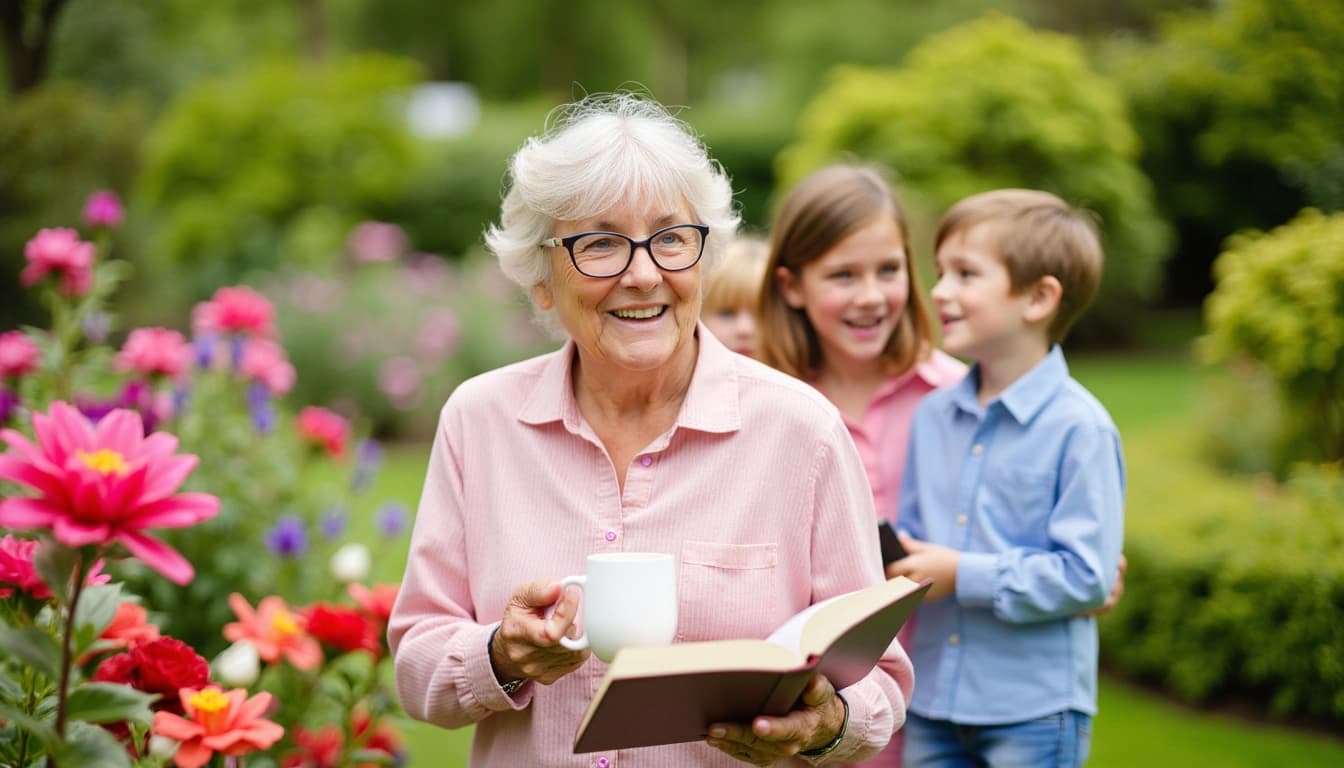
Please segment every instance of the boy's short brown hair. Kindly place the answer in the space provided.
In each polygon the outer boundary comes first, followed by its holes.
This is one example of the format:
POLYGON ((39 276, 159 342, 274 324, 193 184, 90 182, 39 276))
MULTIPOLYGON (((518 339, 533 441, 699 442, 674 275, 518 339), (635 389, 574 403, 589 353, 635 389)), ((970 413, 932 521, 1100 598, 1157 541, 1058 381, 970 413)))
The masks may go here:
POLYGON ((990 243, 1008 270, 1011 291, 1018 294, 1046 275, 1056 277, 1062 289, 1058 308, 1048 327, 1049 342, 1059 343, 1095 296, 1100 283, 1104 258, 1094 215, 1084 210, 1074 208, 1056 195, 1044 191, 1024 189, 1000 189, 974 195, 957 202, 941 218, 935 240, 935 253, 948 238, 982 224, 987 225, 990 243))

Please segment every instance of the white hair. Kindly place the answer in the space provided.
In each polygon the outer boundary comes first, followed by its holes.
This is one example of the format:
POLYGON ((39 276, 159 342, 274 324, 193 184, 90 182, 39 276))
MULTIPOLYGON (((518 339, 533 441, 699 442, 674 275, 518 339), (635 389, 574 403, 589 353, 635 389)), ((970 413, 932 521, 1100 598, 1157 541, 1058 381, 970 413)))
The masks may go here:
POLYGON ((739 221, 728 176, 689 127, 654 100, 633 93, 595 94, 552 111, 543 135, 529 138, 511 159, 499 224, 489 226, 484 237, 487 248, 497 257, 503 273, 526 290, 550 280, 550 259, 539 244, 553 233, 554 223, 595 217, 630 199, 673 208, 686 200, 697 222, 710 227, 701 264, 709 271, 731 241, 739 221))

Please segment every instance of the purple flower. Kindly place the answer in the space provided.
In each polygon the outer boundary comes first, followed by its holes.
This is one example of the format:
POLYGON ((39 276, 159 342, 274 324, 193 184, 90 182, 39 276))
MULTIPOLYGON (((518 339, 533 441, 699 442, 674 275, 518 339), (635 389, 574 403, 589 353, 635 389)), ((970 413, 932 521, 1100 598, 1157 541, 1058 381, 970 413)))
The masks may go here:
POLYGON ((307 538, 303 523, 299 517, 291 515, 286 515, 281 517, 273 527, 266 533, 266 545, 275 554, 283 558, 294 558, 300 556, 307 550, 307 538))
POLYGON ((85 336, 88 340, 96 344, 100 344, 106 341, 110 331, 110 319, 108 315, 101 312, 94 311, 87 314, 82 321, 82 329, 85 336))
POLYGON ((253 381, 248 384, 245 396, 254 428, 260 434, 265 435, 270 433, 274 428, 277 420, 275 410, 272 404, 269 390, 263 382, 253 381))
POLYGON ((323 515, 319 523, 319 529, 325 539, 332 540, 338 539, 345 531, 348 520, 347 512, 343 506, 337 505, 328 509, 323 515))
POLYGON ((245 343, 246 339, 241 335, 233 335, 230 340, 230 364, 231 370, 236 372, 241 370, 245 347, 245 343))
POLYGON ((83 211, 83 221, 89 228, 98 228, 115 229, 122 223, 124 212, 122 204, 115 192, 108 190, 98 190, 89 197, 83 211))
POLYGON ((361 492, 370 486, 376 473, 382 462, 382 447, 378 441, 371 439, 365 439, 359 444, 356 461, 351 482, 352 491, 361 492))
POLYGON ((18 408, 19 400, 17 396, 6 389, 0 387, 0 425, 6 424, 18 408))
POLYGON ((196 366, 201 369, 209 369, 213 361, 216 338, 215 334, 204 334, 194 338, 193 343, 196 366))
POLYGON ((376 525, 384 537, 392 538, 398 535, 406 528, 409 514, 407 508, 398 501, 388 501, 379 507, 376 513, 376 525))

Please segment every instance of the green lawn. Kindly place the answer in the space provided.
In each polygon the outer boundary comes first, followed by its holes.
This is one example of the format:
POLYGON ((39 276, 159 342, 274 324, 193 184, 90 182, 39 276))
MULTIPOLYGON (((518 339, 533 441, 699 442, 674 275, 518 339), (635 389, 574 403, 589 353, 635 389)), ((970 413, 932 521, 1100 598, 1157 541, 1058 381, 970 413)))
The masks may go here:
MULTIPOLYGON (((1229 768, 1344 765, 1344 741, 1190 709, 1103 675, 1100 693, 1100 713, 1095 723, 1090 767, 1105 768, 1139 765, 1155 768, 1214 765, 1229 768)), ((1202 376, 1178 346, 1160 354, 1141 356, 1081 356, 1070 359, 1072 373, 1108 407, 1124 435, 1141 432, 1148 427, 1188 417, 1199 401, 1199 383, 1202 376)), ((428 453, 426 445, 406 445, 390 448, 386 465, 371 495, 370 506, 384 498, 398 498, 414 509, 428 453)), ((411 761, 449 768, 467 765, 471 729, 447 731, 416 723, 407 735, 411 761)), ((399 579, 405 553, 403 539, 401 551, 384 550, 376 560, 378 578, 399 579)), ((1130 504, 1144 502, 1131 497, 1130 504)))

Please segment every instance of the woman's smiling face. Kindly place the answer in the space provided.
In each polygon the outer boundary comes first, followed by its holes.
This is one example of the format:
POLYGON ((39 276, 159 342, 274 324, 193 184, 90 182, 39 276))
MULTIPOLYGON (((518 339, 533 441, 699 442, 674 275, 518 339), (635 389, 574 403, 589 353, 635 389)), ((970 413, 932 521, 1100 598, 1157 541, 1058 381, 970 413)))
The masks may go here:
MULTIPOLYGON (((654 263, 647 248, 637 248, 628 269, 616 277, 592 278, 577 272, 564 246, 548 248, 551 265, 550 284, 538 284, 531 289, 534 301, 544 310, 554 309, 563 327, 575 341, 584 367, 595 372, 607 371, 615 375, 631 372, 658 372, 682 354, 693 364, 693 340, 701 303, 701 265, 680 271, 664 271, 654 263)), ((697 223, 685 201, 666 207, 633 201, 590 218, 556 222, 552 233, 558 238, 584 232, 599 231, 619 233, 638 241, 667 226, 697 223)))

